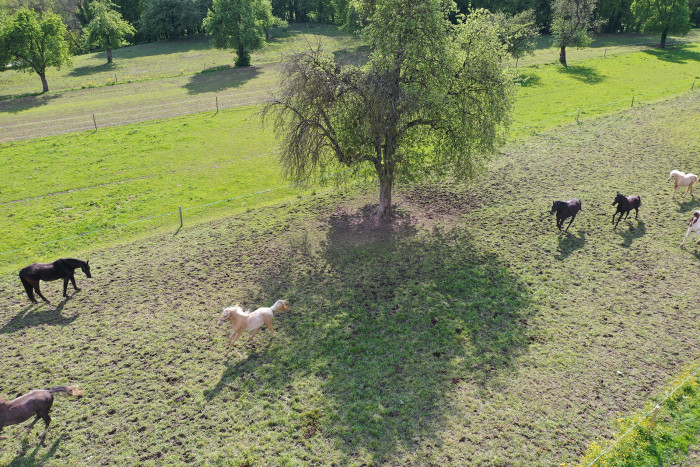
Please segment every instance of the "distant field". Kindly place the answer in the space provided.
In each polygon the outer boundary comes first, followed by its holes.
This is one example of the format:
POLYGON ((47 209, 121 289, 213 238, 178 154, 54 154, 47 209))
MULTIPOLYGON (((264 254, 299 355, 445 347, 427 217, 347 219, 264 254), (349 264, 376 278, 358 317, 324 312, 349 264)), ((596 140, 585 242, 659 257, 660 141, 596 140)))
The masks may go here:
POLYGON ((698 171, 700 93, 690 94, 557 129, 505 147, 483 176, 466 185, 442 179, 398 185, 395 199, 400 217, 390 228, 377 227, 365 215, 377 201, 377 188, 344 190, 284 202, 199 225, 110 248, 92 248, 93 279, 76 276, 82 291, 61 302, 59 283, 46 283, 42 289, 53 305, 30 306, 13 270, 0 273, 1 395, 9 398, 33 388, 75 383, 86 391, 82 400, 57 396, 46 448, 36 446, 39 425, 27 440, 23 426, 7 427, 0 443, 0 465, 155 465, 189 463, 196 465, 510 465, 549 466, 576 463, 594 440, 605 444, 616 431, 615 420, 637 410, 697 360, 700 282, 696 279, 700 247, 678 248, 691 212, 700 206, 697 198, 672 199, 666 176, 672 167, 698 171), (276 317, 274 341, 262 330, 252 345, 242 340, 229 357, 224 357, 228 330, 215 325, 222 307, 237 302, 253 307, 272 304, 278 298, 290 299, 293 309, 276 317), (553 200, 580 197, 584 208, 567 235, 558 233, 548 212, 553 200), (617 190, 643 198, 639 219, 630 219, 611 229, 612 198, 617 190))
MULTIPOLYGON (((0 184, 0 217, 13 220, 0 226, 0 271, 34 259, 47 260, 61 252, 76 251, 144 234, 155 228, 176 229, 180 222, 174 211, 183 206, 187 222, 198 221, 266 203, 294 198, 299 192, 288 188, 202 208, 189 209, 208 203, 288 185, 282 177, 276 161, 277 147, 272 130, 261 128, 256 108, 205 113, 173 119, 19 142, 0 144, 0 161, 4 166, 4 177, 0 184), (67 241, 43 244, 70 237, 67 241), (169 214, 149 221, 143 219, 169 214)), ((520 71, 523 82, 514 117, 512 138, 520 138, 576 119, 577 109, 583 109, 580 119, 631 107, 631 96, 636 96, 636 105, 644 105, 669 95, 689 92, 693 79, 699 78, 700 43, 665 52, 647 51, 611 58, 587 60, 565 69, 557 65, 531 67, 520 71), (614 105, 599 105, 617 101, 614 105)))

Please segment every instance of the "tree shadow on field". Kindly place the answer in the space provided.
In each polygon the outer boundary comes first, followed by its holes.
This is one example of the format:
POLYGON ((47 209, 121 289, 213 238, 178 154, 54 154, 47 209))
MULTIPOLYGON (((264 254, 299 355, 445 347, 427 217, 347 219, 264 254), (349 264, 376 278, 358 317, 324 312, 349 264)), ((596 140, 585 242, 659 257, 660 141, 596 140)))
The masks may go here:
POLYGON ((700 62, 700 53, 697 52, 691 49, 692 45, 683 45, 668 49, 647 49, 643 52, 663 61, 682 64, 682 63, 693 62, 697 63, 700 62))
POLYGON ((635 239, 642 237, 646 234, 646 227, 644 222, 640 219, 636 219, 637 227, 634 226, 635 220, 627 219, 621 222, 623 222, 628 225, 629 228, 627 230, 621 229, 619 225, 616 231, 621 237, 624 242, 620 245, 626 248, 630 247, 635 239))
POLYGON ((559 249, 559 255, 554 256, 557 260, 561 261, 565 259, 575 251, 584 247, 585 245, 585 231, 578 229, 578 236, 571 234, 566 234, 560 235, 558 239, 559 249))
POLYGON ((101 73, 113 71, 119 67, 114 63, 105 63, 100 65, 94 66, 88 66, 76 67, 72 69, 69 75, 72 77, 79 77, 86 76, 98 73, 101 73))
POLYGON ((559 73, 567 75, 584 83, 589 84, 596 84, 601 82, 605 79, 604 75, 599 74, 597 70, 591 67, 580 65, 570 65, 567 67, 557 67, 556 69, 559 73))
POLYGON ((265 361, 265 372, 258 371, 260 355, 252 355, 227 367, 218 383, 204 395, 210 399, 222 393, 245 397, 240 391, 265 388, 268 395, 294 400, 294 387, 312 379, 318 381, 324 404, 310 412, 293 414, 301 437, 313 437, 317 430, 335 438, 350 458, 363 451, 371 452, 375 464, 390 462, 398 445, 414 445, 416 437, 429 436, 436 450, 441 442, 432 436, 451 411, 451 394, 460 382, 470 383, 483 397, 498 384, 498 376, 512 367, 514 358, 526 351, 531 341, 528 323, 531 313, 530 298, 525 286, 493 254, 480 252, 466 229, 417 233, 410 219, 398 219, 391 225, 373 224, 364 210, 362 214, 337 214, 331 218, 327 235, 315 252, 304 236, 289 246, 289 254, 275 270, 261 275, 266 302, 285 296, 291 302, 292 310, 280 316, 279 327, 288 342, 274 348, 274 357, 265 361))
POLYGON ((39 456, 38 455, 42 447, 37 443, 36 445, 28 455, 27 451, 29 450, 29 444, 28 437, 24 436, 22 440, 19 454, 7 464, 7 467, 15 467, 36 466, 43 465, 56 454, 60 443, 66 435, 60 435, 51 445, 51 447, 39 456))
POLYGON ((193 94, 219 92, 234 88, 240 87, 256 77, 260 74, 260 69, 256 67, 252 66, 251 67, 229 68, 219 70, 202 72, 192 75, 185 87, 189 94, 193 94))
POLYGON ((60 302, 56 307, 52 307, 51 304, 34 304, 26 307, 0 329, 0 334, 7 334, 15 332, 25 328, 47 324, 50 325, 64 326, 71 323, 78 317, 77 313, 68 317, 63 316, 62 312, 66 304, 72 297, 70 296, 60 302))
POLYGON ((60 97, 60 94, 49 94, 38 93, 31 95, 14 97, 11 95, 0 95, 0 113, 18 113, 33 108, 48 105, 52 100, 60 97))

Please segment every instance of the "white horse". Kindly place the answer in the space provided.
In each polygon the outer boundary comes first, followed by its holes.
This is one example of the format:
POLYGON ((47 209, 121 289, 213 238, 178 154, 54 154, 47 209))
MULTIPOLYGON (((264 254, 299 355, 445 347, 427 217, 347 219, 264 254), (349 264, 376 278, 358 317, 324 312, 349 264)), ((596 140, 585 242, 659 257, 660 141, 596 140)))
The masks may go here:
POLYGON ((689 187, 686 191, 682 196, 682 197, 690 191, 691 197, 694 197, 693 192, 693 186, 698 183, 698 176, 694 174, 690 173, 687 174, 678 170, 671 170, 668 180, 674 180, 674 186, 673 199, 677 191, 681 187, 689 187))
MULTIPOLYGON (((682 247, 684 245, 685 241, 690 234, 694 233, 693 239, 697 238, 698 234, 700 234, 700 211, 695 211, 690 221, 690 223, 685 236, 680 246, 682 247)), ((700 243, 700 239, 699 239, 697 243, 700 243)))
POLYGON ((229 338, 230 342, 227 354, 231 351, 235 343, 244 331, 255 331, 250 338, 251 342, 255 336, 264 324, 270 331, 270 341, 274 334, 274 330, 272 326, 273 316, 273 312, 286 311, 290 310, 289 303, 285 300, 279 300, 271 307, 261 307, 252 312, 246 312, 238 305, 226 308, 224 310, 219 318, 218 325, 222 324, 226 321, 231 321, 233 332, 229 338))

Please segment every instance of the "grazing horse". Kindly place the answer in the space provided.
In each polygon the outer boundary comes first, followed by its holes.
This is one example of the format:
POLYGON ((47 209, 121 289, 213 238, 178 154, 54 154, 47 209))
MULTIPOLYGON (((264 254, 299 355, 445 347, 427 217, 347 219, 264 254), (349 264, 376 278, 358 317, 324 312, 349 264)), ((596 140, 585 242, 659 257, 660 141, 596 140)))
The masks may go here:
POLYGON ((622 218, 624 213, 626 219, 628 216, 630 211, 633 209, 635 210, 635 220, 638 216, 638 210, 641 205, 641 200, 640 196, 632 196, 626 197, 618 192, 612 204, 613 206, 617 205, 616 213, 613 214, 612 222, 615 224, 614 229, 616 228, 622 218), (615 216, 619 213, 621 214, 618 218, 617 223, 615 223, 615 216))
POLYGON ((274 330, 272 326, 273 316, 273 312, 286 311, 290 310, 289 304, 287 300, 279 300, 271 307, 261 307, 252 312, 246 312, 238 305, 230 307, 224 309, 218 321, 217 325, 221 325, 226 321, 231 321, 233 332, 229 338, 230 342, 227 354, 231 351, 235 343, 244 331, 254 331, 249 341, 253 341, 252 340, 264 324, 270 331, 270 341, 274 334, 274 330))
POLYGON ((554 201, 549 215, 556 213, 556 225, 561 232, 564 221, 571 216, 571 220, 564 231, 566 232, 574 220, 578 212, 582 210, 581 201, 578 199, 571 199, 565 202, 563 201, 554 201))
MULTIPOLYGON (((692 216, 685 237, 680 245, 681 247, 684 245, 685 241, 690 234, 693 233, 693 239, 696 239, 700 233, 700 211, 695 211, 692 216)), ((697 243, 700 243, 700 239, 699 238, 697 243)))
POLYGON ((78 388, 71 386, 61 386, 43 390, 34 390, 11 401, 0 398, 0 434, 3 428, 2 427, 21 423, 36 415, 36 417, 30 424, 27 429, 27 434, 31 430, 36 422, 41 418, 45 424, 45 429, 41 436, 41 445, 44 445, 45 438, 51 419, 49 412, 53 403, 53 393, 66 393, 72 396, 82 396, 83 392, 78 388))
POLYGON ((687 186, 688 188, 685 193, 682 194, 682 198, 689 192, 694 199, 693 190, 693 186, 698 183, 698 176, 694 174, 690 173, 685 173, 678 170, 672 170, 667 181, 674 180, 674 186, 673 199, 676 193, 679 188, 687 186))
POLYGON ((47 281, 52 281, 60 279, 64 280, 63 293, 63 297, 67 297, 67 287, 69 280, 77 292, 81 289, 76 286, 74 275, 74 270, 80 267, 87 278, 91 278, 90 267, 87 261, 83 261, 78 259, 64 258, 51 263, 34 263, 20 270, 19 276, 29 298, 34 303, 38 303, 32 291, 34 290, 46 303, 50 302, 41 293, 39 285, 40 280, 47 281))

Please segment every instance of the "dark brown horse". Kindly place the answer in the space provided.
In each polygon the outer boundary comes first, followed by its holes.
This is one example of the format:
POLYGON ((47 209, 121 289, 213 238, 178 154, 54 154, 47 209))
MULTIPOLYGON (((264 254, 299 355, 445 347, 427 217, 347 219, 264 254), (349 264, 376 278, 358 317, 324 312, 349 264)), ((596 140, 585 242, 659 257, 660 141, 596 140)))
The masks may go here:
POLYGON ((27 429, 27 434, 32 429, 34 425, 39 419, 43 419, 45 425, 45 429, 40 438, 43 446, 45 438, 51 419, 49 412, 53 403, 53 393, 66 393, 72 396, 82 396, 83 392, 78 388, 71 386, 60 386, 45 390, 34 390, 11 401, 0 398, 0 434, 4 428, 2 427, 22 423, 35 415, 36 417, 30 424, 27 429))
POLYGON ((67 287, 69 280, 76 291, 80 290, 76 285, 74 277, 74 270, 80 268, 87 277, 91 278, 89 262, 76 259, 68 258, 64 258, 51 263, 34 263, 24 268, 19 272, 19 276, 29 298, 34 303, 38 303, 32 291, 34 290, 46 303, 50 302, 41 293, 39 284, 40 280, 47 281, 52 281, 60 279, 64 280, 63 293, 63 297, 67 297, 67 287))
POLYGON ((556 225, 561 232, 564 223, 567 218, 572 217, 565 231, 566 232, 574 220, 577 214, 582 208, 581 201, 578 199, 571 199, 565 202, 563 201, 554 201, 551 209, 550 214, 556 214, 556 225))
POLYGON ((633 208, 635 211, 635 220, 638 216, 638 210, 641 205, 641 200, 640 196, 631 196, 627 197, 623 195, 618 192, 612 204, 614 207, 617 203, 617 211, 613 215, 612 221, 615 229, 624 215, 626 219, 633 208), (621 214, 618 218, 617 223, 615 223, 615 216, 619 213, 621 214))

